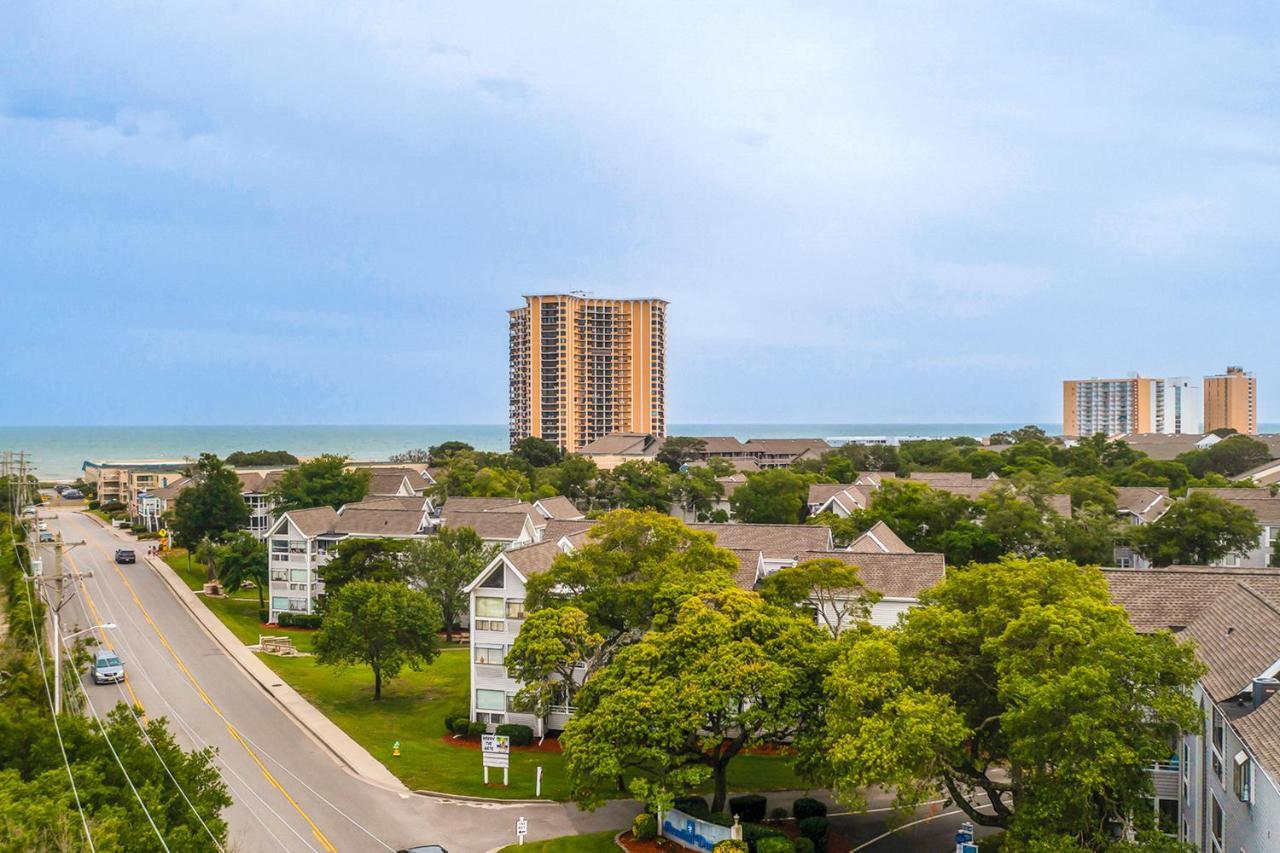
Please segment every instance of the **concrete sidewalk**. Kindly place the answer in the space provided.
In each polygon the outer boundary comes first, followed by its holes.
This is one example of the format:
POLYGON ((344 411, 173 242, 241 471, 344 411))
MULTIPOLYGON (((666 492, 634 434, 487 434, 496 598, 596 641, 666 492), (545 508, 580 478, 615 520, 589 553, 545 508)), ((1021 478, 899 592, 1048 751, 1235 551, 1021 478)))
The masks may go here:
POLYGON ((331 753, 337 761, 366 782, 396 793, 411 793, 401 781, 362 747, 286 683, 241 642, 198 598, 166 563, 156 557, 146 556, 145 560, 153 571, 159 575, 205 630, 246 673, 318 743, 331 753))

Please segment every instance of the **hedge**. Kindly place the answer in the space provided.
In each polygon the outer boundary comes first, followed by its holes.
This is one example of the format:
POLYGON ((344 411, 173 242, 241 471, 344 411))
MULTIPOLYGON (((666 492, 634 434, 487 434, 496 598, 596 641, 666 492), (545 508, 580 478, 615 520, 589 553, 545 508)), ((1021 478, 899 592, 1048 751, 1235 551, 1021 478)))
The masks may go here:
POLYGON ((812 841, 816 853, 825 853, 827 846, 827 836, 829 828, 829 820, 824 816, 812 816, 798 821, 798 827, 802 836, 812 841))
POLYGON ((520 724, 501 724, 496 727, 495 734, 509 736, 511 745, 519 747, 532 745, 534 736, 532 728, 526 725, 520 724))
POLYGON ((729 812, 738 816, 743 823, 763 821, 767 812, 767 799, 764 795, 750 794, 733 797, 728 800, 729 812))
POLYGON ((742 823, 743 838, 753 853, 759 853, 759 845, 761 841, 786 838, 785 834, 776 828, 754 823, 742 823))
POLYGON ((478 737, 486 733, 488 729, 487 723, 476 721, 469 724, 467 734, 470 737, 478 737))
POLYGON ((649 841, 655 839, 657 835, 657 821, 654 815, 645 812, 637 815, 632 824, 632 834, 636 841, 649 841))
POLYGON ((695 818, 704 819, 710 814, 709 806, 705 798, 697 796, 688 796, 684 797, 679 797, 674 800, 674 808, 695 818))
POLYGON ((795 853, 816 853, 816 849, 814 843, 809 839, 804 837, 800 837, 793 840, 795 853))
POLYGON ((704 819, 711 823, 726 827, 731 827, 735 824, 733 816, 725 812, 711 812, 704 819))
POLYGON ((463 737, 469 736, 472 722, 467 714, 462 714, 446 720, 446 725, 449 730, 456 735, 463 737))
POLYGON ((829 811, 826 804, 816 799, 810 798, 798 798, 793 804, 793 809, 792 813, 797 821, 816 816, 825 817, 829 811))
POLYGON ((270 619, 270 613, 269 609, 263 608, 258 609, 258 619, 260 623, 265 624, 269 623, 270 619))
POLYGON ((321 614, 296 613, 288 611, 281 611, 278 616, 277 622, 280 627, 321 628, 322 618, 321 614))
POLYGON ((788 838, 784 836, 772 836, 763 838, 757 841, 756 846, 756 853, 793 853, 795 848, 793 842, 788 838))
POLYGON ((750 853, 748 846, 744 841, 729 839, 717 843, 713 849, 713 853, 750 853))

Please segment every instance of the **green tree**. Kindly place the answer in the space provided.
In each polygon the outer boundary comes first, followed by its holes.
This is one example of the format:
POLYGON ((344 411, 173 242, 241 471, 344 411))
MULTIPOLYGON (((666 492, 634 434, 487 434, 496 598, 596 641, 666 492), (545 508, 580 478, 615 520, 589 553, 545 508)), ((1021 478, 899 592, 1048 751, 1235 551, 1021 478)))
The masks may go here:
POLYGON ((680 468, 688 463, 701 459, 706 451, 706 439, 695 437, 671 436, 666 439, 654 459, 667 466, 671 472, 677 472, 680 468))
POLYGON ((856 807, 863 805, 858 792, 873 784, 895 787, 898 806, 909 809, 945 791, 977 824, 1003 827, 1016 850, 1113 850, 1113 831, 1131 820, 1142 830, 1155 830, 1148 798, 1152 795, 1151 764, 1168 756, 1171 738, 1198 728, 1200 715, 1189 691, 1203 671, 1189 646, 1177 643, 1168 632, 1136 634, 1123 609, 1112 604, 1101 572, 1062 561, 1008 558, 949 572, 947 580, 921 596, 921 606, 907 614, 900 630, 863 633, 844 646, 826 681, 825 720, 801 740, 802 768, 856 807))
POLYGON ((563 450, 557 444, 535 436, 528 436, 515 444, 512 448, 513 453, 524 460, 531 466, 535 468, 542 468, 557 464, 564 458, 563 450))
POLYGON ((518 470, 484 467, 475 472, 468 495, 476 497, 519 497, 526 496, 531 492, 530 481, 518 470))
POLYGON ((235 592, 250 582, 256 587, 260 609, 266 607, 265 594, 269 582, 267 549, 265 543, 250 533, 242 531, 231 537, 226 544, 218 548, 216 554, 217 576, 226 591, 235 592))
POLYGON ((803 562, 771 573, 764 580, 759 593, 765 600, 780 606, 798 607, 814 615, 818 624, 826 628, 834 639, 846 630, 868 620, 872 607, 882 596, 867 589, 862 581, 857 567, 834 558, 820 558, 803 562))
POLYGON ((724 497, 724 486, 717 479, 713 471, 705 466, 692 466, 672 475, 672 496, 683 509, 699 521, 706 520, 716 503, 724 497))
POLYGON ((416 671, 434 659, 438 652, 437 633, 442 626, 439 608, 429 596, 399 584, 367 580, 356 580, 327 595, 324 624, 315 637, 315 652, 318 663, 340 667, 358 664, 370 666, 374 681, 374 700, 380 700, 383 685, 397 677, 405 666, 416 671))
POLYGON ((283 472, 272 493, 277 513, 282 513, 291 510, 327 506, 338 509, 345 504, 360 502, 367 493, 371 476, 370 469, 346 470, 347 457, 330 454, 324 454, 283 472))
POLYGON ((1112 563, 1116 544, 1122 532, 1122 525, 1113 513, 1090 502, 1069 517, 1055 516, 1051 518, 1050 523, 1053 529, 1054 545, 1049 550, 1049 556, 1068 559, 1080 565, 1108 565, 1112 563))
POLYGON ((172 531, 175 545, 191 550, 203 539, 219 540, 249 524, 250 511, 241 494, 241 480, 215 455, 204 452, 190 472, 191 485, 180 493, 176 499, 172 531))
POLYGON ((1019 495, 1006 485, 1000 485, 981 495, 976 502, 982 518, 982 529, 998 541, 1000 554, 1014 554, 1027 557, 1044 555, 1049 549, 1050 528, 1044 517, 1044 512, 1032 501, 1019 495))
POLYGON ((1236 434, 1229 436, 1207 448, 1179 455, 1176 460, 1185 465, 1192 476, 1202 478, 1212 472, 1229 478, 1271 461, 1272 456, 1269 448, 1265 443, 1244 435, 1236 434))
POLYGON ((335 555, 318 570, 319 578, 324 582, 326 603, 342 587, 354 581, 369 581, 399 583, 406 579, 408 570, 404 554, 407 542, 403 540, 366 537, 349 537, 338 542, 335 555))
POLYGON ((624 648, 578 691, 575 712, 561 739, 574 799, 585 807, 599 805, 621 777, 630 776, 631 793, 650 802, 664 803, 710 780, 713 786, 712 810, 724 809, 729 763, 748 746, 788 739, 817 710, 820 676, 830 639, 801 612, 768 604, 755 593, 728 588, 687 598, 679 608, 674 623, 663 630, 650 631, 638 642, 624 648))
POLYGON ((1058 482, 1054 487, 1054 492, 1070 495, 1073 510, 1079 510, 1090 503, 1103 511, 1115 514, 1118 491, 1102 477, 1093 475, 1071 476, 1058 482))
POLYGON ((731 552, 715 547, 712 535, 690 529, 677 519, 664 513, 617 510, 602 517, 588 532, 588 541, 571 554, 558 555, 550 568, 529 578, 525 605, 530 612, 549 607, 574 606, 587 614, 591 631, 602 634, 610 647, 632 641, 655 625, 662 626, 671 619, 679 602, 698 591, 731 586, 738 560, 731 552))
POLYGON ((628 461, 618 466, 611 472, 617 488, 617 507, 634 510, 656 510, 667 513, 671 502, 671 476, 666 466, 654 461, 628 461))
POLYGON ((452 440, 430 447, 428 452, 429 464, 433 466, 443 466, 455 455, 475 451, 471 445, 461 441, 452 440))
POLYGON ((388 457, 388 461, 394 463, 406 463, 429 464, 430 460, 430 455, 429 451, 421 448, 414 448, 393 454, 388 457))
POLYGON ((224 461, 228 465, 237 467, 252 466, 274 466, 297 465, 299 461, 296 456, 284 450, 278 450, 272 451, 263 449, 256 451, 237 451, 228 455, 224 461))
POLYGON ((743 523, 800 523, 807 500, 808 490, 811 479, 785 469, 773 469, 747 475, 747 482, 738 487, 730 498, 730 504, 734 517, 743 523))
POLYGON ((1253 511, 1206 492, 1193 492, 1185 498, 1177 501, 1158 521, 1132 529, 1131 535, 1135 548, 1154 565, 1160 567, 1177 564, 1196 565, 1211 565, 1232 554, 1244 555, 1257 546, 1261 535, 1261 528, 1253 511))
POLYGON ((581 505, 588 500, 590 493, 590 486, 599 473, 596 463, 587 457, 575 455, 568 455, 559 464, 543 470, 547 481, 554 489, 554 493, 567 497, 576 504, 581 505))
POLYGON ((523 685, 516 699, 519 705, 541 716, 545 715, 552 704, 563 703, 571 706, 582 681, 593 673, 599 661, 605 638, 590 628, 587 614, 579 608, 570 606, 544 609, 528 614, 504 661, 510 676, 523 685))
POLYGON ((419 584, 422 590, 432 598, 440 608, 447 642, 451 642, 455 624, 460 614, 465 614, 468 604, 468 596, 464 589, 494 558, 501 550, 500 546, 487 546, 475 531, 468 527, 443 527, 436 536, 429 540, 415 540, 408 542, 403 555, 403 569, 406 576, 419 584))

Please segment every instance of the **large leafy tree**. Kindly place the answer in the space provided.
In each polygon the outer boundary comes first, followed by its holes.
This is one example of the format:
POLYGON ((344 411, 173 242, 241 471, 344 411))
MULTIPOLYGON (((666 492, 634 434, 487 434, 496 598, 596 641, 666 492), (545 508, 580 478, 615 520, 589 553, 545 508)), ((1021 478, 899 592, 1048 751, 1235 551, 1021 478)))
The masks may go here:
POLYGON ((820 516, 809 521, 829 525, 838 543, 847 544, 878 521, 883 521, 916 551, 945 553, 950 564, 960 565, 976 560, 995 559, 1001 551, 998 538, 980 525, 981 510, 974 502, 942 490, 930 488, 926 483, 907 480, 885 480, 868 509, 856 511, 848 518, 840 519, 828 515, 820 516))
POLYGON ((299 461, 292 453, 284 450, 277 450, 273 451, 264 449, 255 451, 236 451, 228 455, 225 460, 226 464, 233 466, 297 465, 299 461))
POLYGON ((315 652, 318 663, 341 667, 359 664, 369 666, 374 682, 374 700, 380 700, 383 685, 397 677, 405 666, 417 671, 436 657, 438 650, 437 632, 441 627, 440 609, 429 596, 400 584, 358 579, 327 596, 324 624, 315 638, 315 652))
POLYGON ((467 610, 468 598, 463 588, 482 571, 501 550, 500 546, 487 546, 473 529, 466 527, 444 527, 430 540, 415 540, 408 542, 403 553, 402 564, 404 574, 413 581, 436 602, 440 609, 447 641, 452 641, 454 626, 459 616, 467 610))
POLYGON ((228 592, 234 592, 251 583, 256 587, 260 608, 266 607, 265 594, 269 582, 267 549, 265 543, 250 533, 242 531, 231 537, 227 543, 217 549, 216 562, 218 579, 228 592))
POLYGON ((816 712, 827 635, 795 608, 771 606, 754 593, 730 588, 687 598, 678 610, 674 623, 621 650, 614 660, 591 677, 578 693, 575 713, 561 738, 574 799, 584 806, 598 805, 621 777, 630 777, 631 793, 659 806, 668 806, 673 798, 711 780, 713 787, 713 811, 725 807, 729 763, 748 746, 788 738, 816 712))
POLYGON ((241 494, 241 483, 234 471, 229 468, 215 454, 203 453, 190 471, 191 485, 180 493, 176 500, 172 525, 175 544, 190 550, 205 538, 217 541, 249 524, 250 512, 248 506, 241 494))
POLYGON ((456 440, 450 440, 430 447, 428 451, 428 461, 433 466, 439 466, 446 465, 451 458, 461 453, 473 452, 474 448, 468 443, 456 440))
POLYGON ((714 472, 707 466, 694 466, 673 475, 673 488, 672 495, 684 510, 698 520, 707 520, 716 502, 724 496, 724 485, 718 481, 714 472))
POLYGON ((1136 549, 1156 566, 1166 566, 1175 564, 1206 565, 1217 562, 1230 554, 1244 554, 1258 545, 1261 529, 1252 511, 1210 493, 1193 492, 1173 505, 1160 519, 1153 523, 1135 528, 1131 533, 1136 549))
POLYGON ((1199 725, 1199 713, 1189 691, 1203 671, 1189 646, 1178 644, 1168 632, 1140 636, 1131 626, 1123 609, 1112 604, 1101 572, 1064 561, 1010 558, 951 571, 946 581, 921 596, 922 606, 910 612, 899 630, 865 632, 843 647, 826 681, 825 720, 801 738, 802 768, 854 806, 861 804, 860 790, 875 784, 895 787, 898 805, 908 809, 945 792, 978 824, 1003 827, 1016 850, 1112 850, 1113 832, 1131 819, 1140 830, 1151 831, 1151 764, 1168 756, 1170 739, 1199 725))
POLYGON ((562 495, 579 505, 585 504, 591 493, 591 486, 599 474, 598 467, 594 461, 586 457, 575 455, 568 455, 559 464, 542 470, 539 481, 552 486, 555 494, 562 495))
POLYGON ((1211 473, 1216 473, 1229 478, 1270 461, 1272 457, 1269 447, 1264 443, 1245 435, 1236 434, 1229 436, 1207 448, 1179 455, 1178 461, 1184 464, 1193 476, 1202 478, 1211 473))
POLYGON ((706 439, 695 437, 671 436, 666 439, 654 459, 667 466, 671 472, 675 472, 688 463, 702 458, 706 450, 706 439))
POLYGON ((325 585, 326 600, 344 586, 355 581, 402 582, 407 578, 407 565, 404 555, 407 544, 406 540, 377 538, 352 537, 341 540, 337 545, 335 555, 319 569, 319 576, 325 585))
POLYGON ((324 454, 283 472, 272 494, 278 512, 307 508, 327 506, 337 509, 346 504, 361 501, 367 493, 371 476, 369 469, 346 470, 347 457, 331 454, 324 454))
POLYGON ((564 454, 559 445, 536 436, 528 436, 515 444, 512 448, 512 452, 534 468, 543 468, 559 463, 563 458, 564 454))
POLYGON ((857 567, 834 558, 818 558, 776 571, 766 576, 760 590, 762 597, 777 605, 801 608, 805 612, 813 614, 818 624, 826 628, 834 638, 846 630, 868 620, 873 605, 881 598, 880 594, 868 590, 862 580, 857 567))
POLYGON ((671 474, 665 465, 652 461, 630 461, 617 466, 611 473, 616 493, 616 506, 633 510, 656 510, 665 512, 670 508, 672 485, 671 474))
POLYGON ((583 675, 593 671, 603 649, 604 637, 590 628, 588 615, 577 607, 566 606, 535 611, 527 616, 504 661, 510 676, 523 685, 516 699, 520 705, 542 716, 556 700, 572 706, 583 675))
POLYGON ((573 606, 586 613, 591 631, 601 633, 611 646, 632 641, 653 626, 667 623, 682 600, 698 591, 728 587, 739 562, 731 552, 715 547, 712 535, 691 529, 665 513, 618 510, 604 516, 590 529, 588 541, 572 553, 558 556, 549 570, 533 575, 527 584, 526 605, 531 612, 547 607, 573 606))
POLYGON ((730 498, 730 504, 735 518, 746 523, 799 523, 806 504, 809 485, 812 479, 785 469, 773 469, 748 475, 746 483, 738 487, 730 498))

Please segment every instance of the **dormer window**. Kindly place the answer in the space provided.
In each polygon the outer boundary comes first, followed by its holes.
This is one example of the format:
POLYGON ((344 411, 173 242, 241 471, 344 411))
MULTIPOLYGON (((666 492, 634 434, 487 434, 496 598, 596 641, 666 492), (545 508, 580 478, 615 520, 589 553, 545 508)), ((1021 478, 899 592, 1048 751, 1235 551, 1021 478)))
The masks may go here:
POLYGON ((488 589, 500 589, 504 588, 504 569, 500 566, 483 579, 478 586, 488 589))

